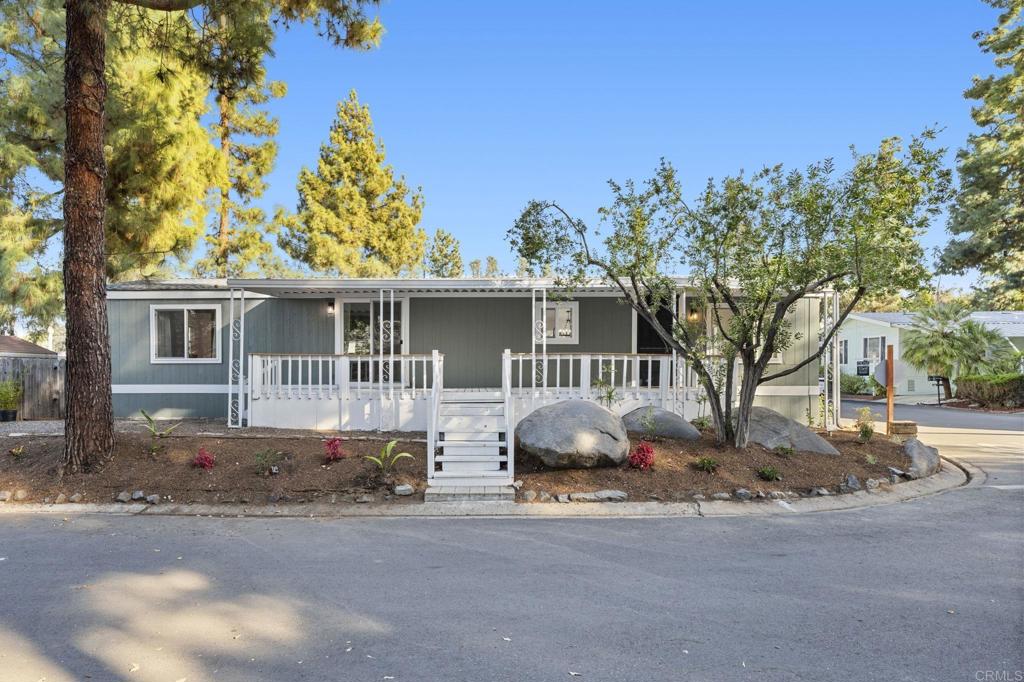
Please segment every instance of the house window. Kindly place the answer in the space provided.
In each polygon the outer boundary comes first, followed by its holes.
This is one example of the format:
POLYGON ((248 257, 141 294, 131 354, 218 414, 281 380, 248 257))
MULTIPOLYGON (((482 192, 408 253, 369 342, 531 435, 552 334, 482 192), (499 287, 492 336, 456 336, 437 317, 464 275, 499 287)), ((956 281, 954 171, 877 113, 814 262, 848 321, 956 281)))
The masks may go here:
POLYGON ((907 379, 907 388, 909 393, 913 393, 916 392, 916 381, 913 379, 907 379))
POLYGON ((221 355, 220 320, 220 304, 208 305, 155 305, 150 307, 151 363, 219 363, 221 355))
MULTIPOLYGON (((579 331, 579 304, 575 301, 558 301, 547 303, 543 322, 548 344, 577 344, 579 331)), ((536 309, 539 325, 540 305, 536 309)))
POLYGON ((886 343, 886 336, 878 337, 867 337, 863 339, 863 358, 869 360, 873 363, 880 362, 884 355, 886 343))
POLYGON ((849 343, 848 339, 844 339, 840 341, 839 348, 839 364, 844 365, 848 364, 848 359, 849 343))

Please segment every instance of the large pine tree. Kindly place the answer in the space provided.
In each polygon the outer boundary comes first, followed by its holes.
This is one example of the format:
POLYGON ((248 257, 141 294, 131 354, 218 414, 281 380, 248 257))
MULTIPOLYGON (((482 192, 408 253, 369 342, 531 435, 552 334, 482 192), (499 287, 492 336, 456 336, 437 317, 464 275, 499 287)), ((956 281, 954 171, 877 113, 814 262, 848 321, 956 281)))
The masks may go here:
MULTIPOLYGON (((215 173, 215 151, 199 119, 206 109, 207 80, 195 69, 180 62, 163 47, 169 43, 181 44, 191 38, 189 25, 173 25, 161 35, 157 46, 147 32, 129 36, 123 16, 113 14, 108 20, 106 76, 108 124, 103 137, 108 171, 104 182, 106 258, 104 272, 112 280, 159 274, 167 262, 188 256, 199 237, 205 210, 203 196, 215 173)), ((63 290, 59 259, 64 225, 60 203, 64 182, 64 145, 66 137, 63 78, 51 65, 64 61, 65 19, 63 4, 57 0, 0 4, 0 250, 0 301, 16 311, 26 327, 44 329, 63 313, 63 290)))
POLYGON ((964 97, 978 101, 971 114, 981 131, 968 137, 968 146, 958 154, 960 190, 950 216, 949 229, 955 236, 942 255, 942 270, 959 273, 976 267, 983 275, 980 305, 987 307, 1024 308, 1024 121, 1021 116, 1024 105, 1024 27, 1022 20, 1024 4, 1018 0, 986 0, 1001 11, 996 28, 976 35, 982 50, 994 55, 997 74, 975 79, 964 97))
POLYGON ((359 102, 356 92, 352 91, 347 99, 339 102, 336 119, 331 127, 328 141, 322 145, 316 171, 303 167, 298 180, 299 204, 297 214, 285 222, 281 245, 288 254, 317 271, 347 276, 393 276, 411 272, 422 263, 426 240, 425 232, 417 227, 422 213, 423 199, 419 190, 411 190, 402 176, 396 177, 394 169, 386 164, 384 147, 374 131, 369 108, 359 102))
MULTIPOLYGON (((87 468, 92 460, 106 456, 112 450, 111 368, 105 295, 107 246, 105 226, 107 165, 103 146, 107 123, 107 44, 111 0, 66 0, 66 52, 64 62, 64 107, 67 135, 64 147, 63 238, 64 249, 63 268, 67 330, 67 418, 65 424, 64 472, 87 468)), ((242 82, 250 82, 265 50, 266 36, 273 34, 270 24, 286 26, 295 21, 311 21, 323 35, 336 44, 348 46, 376 43, 383 31, 378 21, 365 18, 364 7, 378 0, 265 0, 245 3, 226 0, 115 0, 114 6, 124 10, 125 26, 118 32, 131 39, 143 35, 166 35, 173 26, 188 25, 197 35, 179 50, 183 65, 194 65, 208 75, 227 68, 242 82), (219 17, 254 11, 268 20, 258 35, 250 32, 233 36, 223 54, 208 41, 209 28, 219 17), (164 21, 150 22, 137 8, 165 11, 164 21)))
POLYGON ((452 278, 463 277, 463 263, 458 240, 451 234, 442 229, 438 229, 431 242, 431 246, 427 256, 427 272, 430 277, 452 278))
POLYGON ((287 86, 282 82, 266 82, 261 72, 258 82, 240 89, 227 82, 217 89, 218 118, 214 130, 219 146, 219 172, 214 201, 215 210, 211 228, 206 238, 207 247, 205 256, 195 265, 199 276, 237 277, 249 274, 272 276, 283 273, 287 268, 274 251, 272 242, 265 238, 275 230, 262 209, 251 204, 266 191, 265 176, 272 171, 277 155, 277 145, 274 139, 278 129, 278 120, 259 107, 272 99, 283 97, 287 86))

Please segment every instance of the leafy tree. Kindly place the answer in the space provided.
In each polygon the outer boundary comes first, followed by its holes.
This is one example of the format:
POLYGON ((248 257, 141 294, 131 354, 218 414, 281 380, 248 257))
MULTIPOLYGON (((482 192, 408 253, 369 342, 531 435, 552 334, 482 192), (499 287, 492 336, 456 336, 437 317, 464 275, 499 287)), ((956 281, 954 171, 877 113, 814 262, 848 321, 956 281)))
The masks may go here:
POLYGON ((1024 121, 1021 116, 1024 105, 1024 24, 1022 20, 1023 3, 1018 0, 986 0, 990 5, 1001 10, 997 26, 990 31, 975 34, 983 51, 994 55, 997 73, 983 78, 976 77, 964 96, 979 103, 972 110, 972 117, 982 131, 969 136, 966 147, 957 154, 960 190, 950 214, 949 231, 957 236, 947 247, 942 258, 942 268, 948 272, 961 273, 971 268, 978 268, 984 279, 979 303, 987 306, 1010 309, 1024 308, 1024 121))
MULTIPOLYGON (((63 274, 67 323, 67 410, 63 471, 76 471, 88 466, 91 458, 108 456, 113 442, 110 357, 105 295, 107 262, 106 223, 108 172, 119 179, 110 186, 132 181, 132 173, 120 178, 116 165, 108 165, 104 150, 107 131, 107 40, 160 40, 160 36, 175 36, 161 46, 169 59, 173 54, 185 68, 193 67, 208 76, 228 70, 241 82, 252 83, 273 34, 270 23, 286 26, 296 21, 311 21, 332 43, 353 46, 376 43, 382 30, 378 21, 365 18, 364 8, 374 0, 260 0, 247 3, 213 0, 66 0, 66 36, 64 62, 64 105, 65 121, 63 211, 63 274), (212 40, 224 16, 229 27, 240 13, 264 12, 268 19, 258 32, 254 22, 236 22, 245 28, 217 46, 212 40), (108 31, 108 13, 124 23, 108 31), (155 21, 145 9, 167 13, 155 21)), ((165 123, 172 112, 152 110, 145 113, 165 123)))
POLYGON ((480 278, 482 275, 482 265, 480 259, 475 259, 469 262, 470 275, 474 278, 480 278))
POLYGON ((803 171, 785 171, 777 165, 748 178, 739 176, 709 183, 693 203, 685 201, 673 167, 663 161, 653 178, 642 184, 609 182, 614 200, 599 212, 605 230, 596 232, 553 202, 531 201, 508 233, 513 248, 533 266, 554 266, 566 275, 559 283, 571 289, 594 277, 616 287, 634 309, 694 370, 708 397, 718 441, 747 446, 750 411, 758 385, 792 374, 818 361, 848 314, 868 292, 916 289, 927 274, 920 261, 922 253, 916 238, 948 197, 949 173, 941 170, 941 151, 927 149, 930 131, 904 148, 896 137, 884 141, 875 153, 854 156, 851 170, 839 175, 831 161, 814 164, 803 171), (786 316, 803 296, 831 291, 853 292, 834 324, 824 330, 816 349, 797 363, 768 372, 769 360, 800 337, 786 316), (688 268, 696 301, 704 311, 704 324, 672 312, 672 324, 662 325, 658 311, 673 311, 674 281, 665 273, 676 272, 688 268))
POLYGON ((419 190, 411 191, 403 177, 396 178, 393 168, 386 164, 383 145, 374 132, 368 106, 360 104, 354 89, 347 99, 338 103, 336 120, 331 127, 328 142, 322 145, 317 170, 303 168, 298 179, 299 202, 297 215, 286 221, 280 244, 288 254, 315 270, 348 276, 388 276, 410 271, 423 261, 426 238, 424 231, 417 227, 422 214, 423 200, 419 190))
POLYGON ((437 229, 431 243, 431 247, 427 255, 427 271, 430 277, 449 278, 455 278, 463 276, 463 264, 460 251, 460 244, 451 234, 442 229, 437 229))
MULTIPOLYGON (((108 90, 105 102, 109 123, 103 138, 108 170, 104 183, 106 256, 103 271, 112 280, 151 275, 161 271, 169 260, 185 257, 197 242, 205 209, 202 197, 214 174, 214 150, 199 119, 205 110, 206 81, 203 75, 167 54, 147 36, 127 33, 128 22, 118 14, 108 18, 108 60, 105 71, 108 90)), ((63 194, 65 125, 64 86, 61 72, 51 67, 65 59, 65 21, 63 4, 54 0, 25 1, 0 4, 0 246, 4 250, 0 263, 0 300, 12 307, 30 328, 45 329, 63 313, 63 291, 59 255, 62 245, 64 222, 59 203, 63 194)), ((161 36, 161 44, 185 42, 193 28, 176 25, 161 36)))
POLYGON ((491 255, 486 258, 486 268, 484 276, 490 278, 496 278, 501 276, 500 268, 497 259, 491 255))
POLYGON ((942 377, 943 390, 947 399, 953 398, 950 381, 963 374, 973 374, 989 370, 1000 365, 1010 352, 1010 346, 1002 335, 969 318, 970 311, 962 303, 941 303, 925 308, 913 316, 913 328, 905 335, 901 352, 902 358, 908 364, 931 375, 942 377))

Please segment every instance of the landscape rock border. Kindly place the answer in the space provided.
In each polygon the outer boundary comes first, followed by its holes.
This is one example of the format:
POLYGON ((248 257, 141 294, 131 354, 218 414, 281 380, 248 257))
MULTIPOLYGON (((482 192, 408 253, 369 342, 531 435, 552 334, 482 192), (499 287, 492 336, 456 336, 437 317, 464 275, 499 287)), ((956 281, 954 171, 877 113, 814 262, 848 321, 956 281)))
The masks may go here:
POLYGON ((256 506, 233 504, 212 505, 164 504, 157 506, 136 503, 26 504, 0 504, 0 514, 39 513, 94 513, 221 517, 343 518, 366 517, 526 517, 531 518, 612 517, 635 518, 764 516, 837 511, 895 504, 964 487, 982 485, 985 473, 973 465, 943 457, 943 468, 933 476, 909 481, 884 489, 862 490, 847 494, 793 499, 771 499, 758 503, 714 500, 676 503, 654 502, 634 502, 562 504, 524 504, 513 502, 442 502, 418 505, 397 505, 393 506, 308 504, 302 505, 256 506))

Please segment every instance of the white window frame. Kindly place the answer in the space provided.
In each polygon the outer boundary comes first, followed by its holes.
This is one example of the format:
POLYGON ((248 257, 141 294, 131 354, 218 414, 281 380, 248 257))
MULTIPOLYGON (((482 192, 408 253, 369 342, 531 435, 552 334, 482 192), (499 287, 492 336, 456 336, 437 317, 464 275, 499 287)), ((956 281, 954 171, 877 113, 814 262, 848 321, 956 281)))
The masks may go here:
POLYGON ((150 308, 150 364, 218 364, 222 362, 222 306, 218 304, 152 304, 150 308), (157 357, 157 311, 179 310, 186 316, 185 323, 185 358, 180 358, 157 357), (188 310, 215 310, 215 358, 188 358, 188 337, 187 314, 188 310))
POLYGON ((863 340, 862 350, 864 355, 863 359, 876 363, 880 363, 886 361, 886 345, 884 341, 886 337, 883 335, 878 335, 876 336, 864 337, 863 340), (872 340, 877 340, 879 344, 879 357, 876 359, 869 355, 868 350, 868 342, 872 340))
MULTIPOLYGON (((571 310, 572 328, 572 335, 569 337, 560 337, 556 335, 546 339, 547 345, 579 345, 579 330, 580 322, 578 301, 554 301, 547 301, 546 308, 555 310, 555 319, 557 324, 559 308, 567 308, 571 310)), ((539 304, 536 307, 538 319, 542 321, 546 319, 546 313, 543 305, 539 304)))
POLYGON ((839 364, 844 366, 849 364, 849 339, 841 339, 839 343, 839 364))

